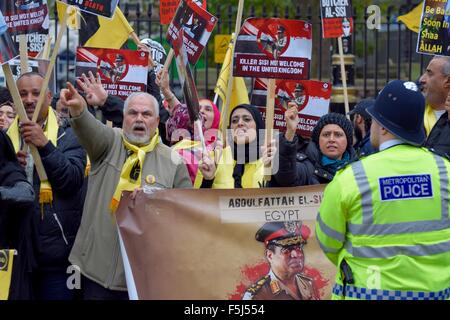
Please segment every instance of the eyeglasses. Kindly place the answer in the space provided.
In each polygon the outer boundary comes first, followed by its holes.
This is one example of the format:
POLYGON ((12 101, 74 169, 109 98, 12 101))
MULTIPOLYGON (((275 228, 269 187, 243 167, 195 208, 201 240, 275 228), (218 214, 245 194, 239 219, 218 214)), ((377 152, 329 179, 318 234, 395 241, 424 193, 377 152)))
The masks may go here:
POLYGON ((284 255, 290 255, 293 250, 303 253, 303 244, 299 245, 293 245, 284 247, 280 247, 280 252, 284 255))

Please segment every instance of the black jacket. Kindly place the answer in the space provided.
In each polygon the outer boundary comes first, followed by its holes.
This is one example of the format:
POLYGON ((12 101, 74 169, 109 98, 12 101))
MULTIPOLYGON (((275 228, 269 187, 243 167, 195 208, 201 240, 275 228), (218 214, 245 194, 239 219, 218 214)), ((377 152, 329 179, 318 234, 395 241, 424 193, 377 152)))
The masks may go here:
POLYGON ((14 249, 18 252, 13 261, 13 266, 9 297, 10 300, 25 299, 32 299, 32 289, 31 274, 36 265, 32 240, 34 237, 32 225, 33 213, 32 209, 33 199, 32 187, 27 180, 25 172, 18 162, 13 147, 6 134, 0 130, 0 237, 0 249, 14 249))
MULTIPOLYGON (((326 169, 321 163, 321 153, 315 143, 309 142, 306 146, 302 143, 300 143, 297 135, 292 142, 287 141, 283 135, 280 135, 279 144, 279 167, 278 171, 271 180, 270 187, 289 187, 309 185, 329 183, 333 178, 334 174, 326 169)), ((350 162, 355 160, 356 156, 353 148, 349 148, 350 156, 350 162)))
POLYGON ((438 120, 432 129, 425 143, 425 147, 436 150, 440 154, 445 154, 450 155, 450 122, 448 119, 448 112, 446 111, 438 120))
POLYGON ((40 181, 36 171, 34 172, 33 185, 36 196, 35 200, 33 216, 37 237, 36 236, 38 267, 42 270, 65 270, 69 264, 68 257, 81 221, 85 192, 84 178, 86 162, 86 153, 79 143, 71 128, 60 126, 58 133, 57 148, 50 142, 42 148, 38 149, 53 192, 53 202, 42 206, 38 203, 40 188, 40 181))

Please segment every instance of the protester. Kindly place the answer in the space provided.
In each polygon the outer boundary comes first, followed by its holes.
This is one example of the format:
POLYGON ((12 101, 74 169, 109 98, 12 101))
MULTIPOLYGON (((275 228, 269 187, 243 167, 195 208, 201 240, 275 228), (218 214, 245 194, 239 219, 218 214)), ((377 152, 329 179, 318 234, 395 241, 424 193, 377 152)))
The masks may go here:
POLYGON ((449 137, 450 133, 450 129, 449 125, 450 117, 448 110, 450 110, 450 57, 437 56, 432 59, 427 67, 426 71, 420 80, 427 105, 425 111, 425 128, 428 136, 424 146, 435 150, 441 154, 445 154, 450 155, 450 142, 449 137))
POLYGON ((228 140, 230 145, 223 149, 222 155, 214 158, 204 152, 200 170, 203 176, 202 188, 230 189, 235 188, 258 188, 264 186, 264 167, 271 164, 276 152, 275 140, 272 140, 268 147, 264 146, 263 137, 265 126, 260 113, 258 109, 254 106, 246 104, 242 104, 235 107, 231 113, 229 127, 231 132, 231 136, 228 140))
POLYGON ((16 113, 12 103, 8 101, 2 104, 0 102, 0 130, 6 131, 9 127, 13 121, 16 116, 16 113))
MULTIPOLYGON (((431 131, 440 118, 447 118, 443 115, 445 112, 445 102, 450 92, 450 58, 443 56, 435 56, 429 63, 424 74, 419 79, 422 88, 422 92, 425 98, 426 105, 424 119, 424 125, 427 136, 431 134, 431 131)), ((442 122, 440 126, 442 128, 442 122)))
POLYGON ((82 222, 70 258, 71 263, 80 267, 82 275, 83 299, 128 299, 123 264, 119 244, 117 228, 110 215, 116 211, 122 192, 140 190, 146 183, 160 189, 171 188, 188 188, 192 186, 186 167, 178 153, 172 153, 170 148, 160 143, 158 128, 158 102, 153 96, 142 92, 131 94, 124 103, 124 113, 123 130, 108 127, 100 123, 87 110, 86 102, 69 82, 68 88, 61 91, 62 102, 70 108, 72 127, 87 151, 92 164, 82 222))
POLYGON ((0 250, 5 249, 15 249, 17 253, 13 261, 13 267, 8 300, 14 300, 33 299, 33 294, 31 278, 31 273, 35 264, 32 239, 33 238, 32 229, 34 193, 33 188, 27 180, 25 172, 18 162, 12 145, 6 133, 0 130, 0 237, 0 250))
MULTIPOLYGON (((202 182, 202 176, 198 169, 198 165, 202 158, 202 153, 204 152, 202 143, 198 133, 194 130, 193 136, 189 139, 187 136, 172 147, 175 150, 182 156, 188 169, 192 181, 195 187, 199 188, 202 182)), ((216 105, 208 99, 202 99, 199 101, 200 107, 200 115, 203 121, 202 131, 206 148, 206 152, 212 152, 216 147, 218 142, 217 138, 218 134, 220 119, 220 113, 216 105)), ((171 136, 174 137, 177 133, 176 129, 171 136)), ((168 125, 171 121, 170 117, 167 123, 168 125)), ((172 132, 170 128, 167 132, 172 132)))
MULTIPOLYGON (((36 271, 33 275, 37 299, 72 299, 75 293, 67 288, 67 268, 69 264, 68 258, 81 218, 83 203, 83 185, 86 155, 70 128, 59 126, 54 111, 50 106, 51 94, 47 89, 44 101, 36 122, 29 121, 21 122, 16 118, 9 128, 8 133, 21 164, 25 166, 28 178, 33 182, 34 190, 36 195, 33 216, 37 234, 36 240, 38 265, 36 271), (48 181, 40 181, 38 174, 34 169, 34 159, 26 152, 20 151, 24 142, 37 148, 44 168, 48 177, 48 181)), ((32 119, 44 80, 40 74, 31 72, 21 75, 17 81, 17 85, 28 119, 32 119)))
POLYGON ((336 283, 333 289, 333 299, 400 300, 415 299, 449 299, 448 289, 450 285, 449 248, 450 229, 448 225, 448 206, 450 161, 420 147, 426 137, 423 125, 425 102, 415 83, 396 80, 386 85, 377 98, 375 104, 366 111, 372 116, 371 143, 381 151, 352 164, 338 173, 326 188, 320 208, 316 226, 316 234, 323 251, 336 267, 336 283))
POLYGON ((354 136, 357 138, 353 146, 358 157, 367 156, 377 151, 373 147, 370 142, 370 136, 371 118, 366 109, 372 106, 375 102, 375 100, 371 98, 366 98, 368 99, 363 99, 356 104, 353 110, 348 113, 351 116, 353 116, 354 136))
POLYGON ((290 108, 285 112, 286 125, 287 129, 285 134, 280 136, 280 166, 270 185, 276 187, 287 187, 309 185, 331 182, 336 172, 355 159, 356 156, 352 146, 353 136, 353 128, 351 122, 341 114, 333 113, 326 114, 320 118, 312 133, 311 142, 305 147, 301 147, 304 151, 299 150, 299 138, 296 134, 297 126, 299 122, 298 111, 295 104, 291 104, 290 108))

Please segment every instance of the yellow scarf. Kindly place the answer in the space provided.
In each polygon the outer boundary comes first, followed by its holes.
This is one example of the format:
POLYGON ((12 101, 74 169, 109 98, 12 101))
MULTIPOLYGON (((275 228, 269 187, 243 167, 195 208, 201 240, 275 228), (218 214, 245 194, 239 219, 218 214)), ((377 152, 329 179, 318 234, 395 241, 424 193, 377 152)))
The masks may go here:
MULTIPOLYGON (((57 144, 57 136, 59 127, 57 118, 52 108, 48 106, 48 114, 46 124, 44 130, 44 134, 47 139, 51 141, 56 148, 57 144)), ((19 121, 18 117, 15 118, 7 132, 13 144, 16 154, 20 149, 21 140, 19 130, 19 121)), ((53 201, 52 189, 50 184, 48 180, 44 181, 41 181, 40 189, 39 202, 40 204, 49 203, 53 201)))
POLYGON ((425 109, 424 120, 424 125, 427 137, 429 135, 432 129, 436 123, 438 119, 437 119, 433 108, 428 104, 427 104, 425 109))
POLYGON ((145 159, 146 153, 150 152, 156 147, 160 140, 159 135, 159 130, 157 129, 154 135, 149 144, 141 147, 138 147, 128 142, 122 134, 122 140, 124 145, 126 149, 133 152, 126 160, 122 168, 119 181, 110 204, 110 208, 113 213, 117 210, 120 201, 121 195, 123 191, 132 191, 136 188, 139 188, 141 185, 141 175, 145 159), (139 173, 138 177, 135 181, 130 176, 131 172, 136 165, 139 173))

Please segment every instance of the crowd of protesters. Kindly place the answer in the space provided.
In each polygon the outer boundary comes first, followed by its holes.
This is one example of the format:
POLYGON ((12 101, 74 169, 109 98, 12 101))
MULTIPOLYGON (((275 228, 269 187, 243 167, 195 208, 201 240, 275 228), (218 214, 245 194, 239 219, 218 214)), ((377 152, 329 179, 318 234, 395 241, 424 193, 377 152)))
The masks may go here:
MULTIPOLYGON (((265 124, 257 107, 249 104, 237 105, 226 118, 211 100, 204 98, 199 101, 202 133, 193 126, 187 107, 170 89, 168 72, 163 69, 157 74, 149 68, 147 92, 133 93, 124 101, 107 93, 103 87, 99 76, 90 73, 77 80, 79 91, 70 83, 58 93, 46 92, 43 106, 36 121, 19 121, 9 90, 0 87, 0 248, 15 247, 20 251, 14 271, 10 299, 128 299, 127 290, 117 231, 110 214, 117 209, 122 191, 142 192, 142 181, 161 189, 174 188, 239 188, 288 187, 330 183, 338 172, 357 160, 378 152, 370 145, 371 117, 366 111, 375 105, 375 99, 360 100, 348 116, 331 112, 321 117, 308 139, 297 134, 299 119, 296 104, 290 104, 285 113, 286 131, 265 142, 265 124), (81 292, 69 289, 67 268, 73 264, 80 268, 82 276, 81 292), (34 167, 34 161, 27 146, 37 148, 48 180, 42 182, 34 167), (264 182, 264 167, 277 167, 269 183, 264 182), (221 138, 219 132, 221 121, 227 121, 228 137, 221 138)), ((449 131, 450 87, 450 59, 444 56, 432 59, 420 81, 426 103, 423 128, 429 137, 420 143, 444 157, 450 153, 449 131)), ((36 107, 44 78, 39 73, 24 73, 15 81, 27 115, 30 120, 36 107)), ((144 44, 140 50, 147 50, 144 44)))

